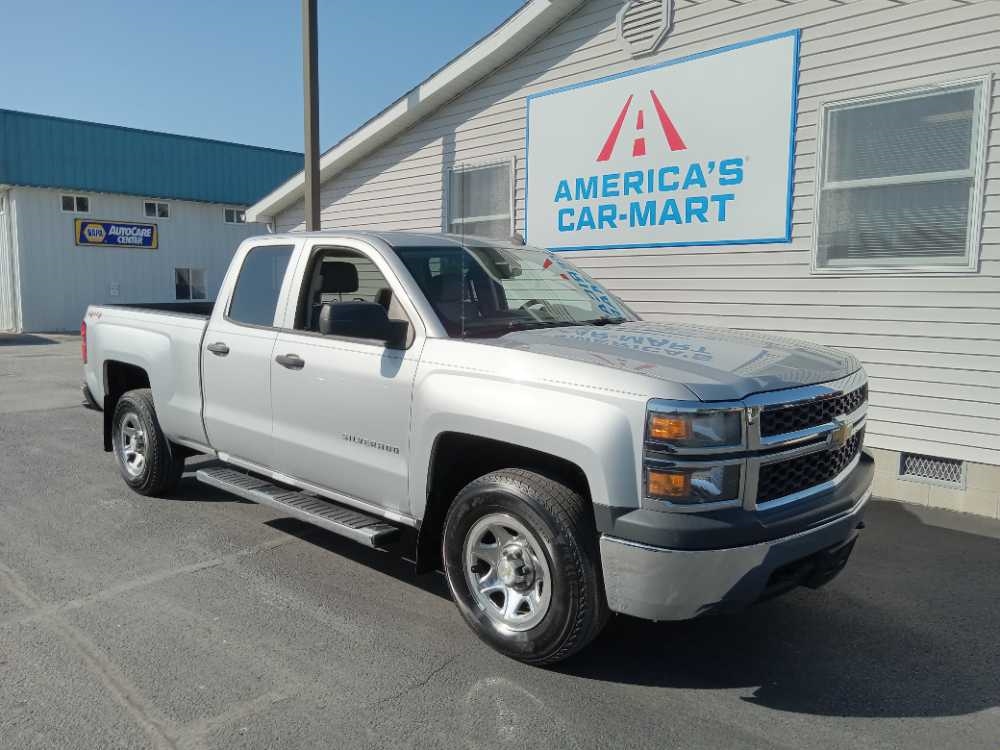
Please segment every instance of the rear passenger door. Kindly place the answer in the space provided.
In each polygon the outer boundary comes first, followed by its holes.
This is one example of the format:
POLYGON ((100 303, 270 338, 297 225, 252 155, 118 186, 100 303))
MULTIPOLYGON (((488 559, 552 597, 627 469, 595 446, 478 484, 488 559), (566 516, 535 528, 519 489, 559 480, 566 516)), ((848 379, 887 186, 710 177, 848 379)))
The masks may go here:
POLYGON ((270 378, 272 353, 277 336, 275 317, 283 296, 285 276, 293 250, 292 244, 260 244, 249 249, 244 256, 234 283, 228 278, 222 289, 233 288, 228 303, 220 296, 203 342, 202 361, 205 426, 211 446, 228 458, 267 467, 273 467, 270 378))
POLYGON ((282 472, 313 485, 374 506, 404 513, 408 512, 407 467, 411 391, 424 331, 387 264, 361 244, 351 247, 319 247, 312 250, 297 277, 298 296, 292 325, 278 334, 271 365, 274 459, 282 472), (319 334, 318 317, 323 302, 375 301, 387 308, 390 319, 410 321, 407 348, 388 348, 383 341, 319 334))

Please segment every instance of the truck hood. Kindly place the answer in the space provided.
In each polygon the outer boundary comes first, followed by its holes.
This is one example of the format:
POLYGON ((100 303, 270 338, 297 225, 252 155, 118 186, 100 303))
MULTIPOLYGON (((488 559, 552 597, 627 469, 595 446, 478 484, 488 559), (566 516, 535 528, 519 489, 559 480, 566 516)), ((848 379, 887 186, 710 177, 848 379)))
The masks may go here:
POLYGON ((861 367, 856 358, 845 352, 791 339, 719 328, 682 324, 662 324, 640 321, 620 325, 563 327, 510 333, 496 339, 483 340, 479 343, 568 359, 684 385, 700 399, 706 401, 738 400, 755 393, 827 382, 850 375, 861 367))

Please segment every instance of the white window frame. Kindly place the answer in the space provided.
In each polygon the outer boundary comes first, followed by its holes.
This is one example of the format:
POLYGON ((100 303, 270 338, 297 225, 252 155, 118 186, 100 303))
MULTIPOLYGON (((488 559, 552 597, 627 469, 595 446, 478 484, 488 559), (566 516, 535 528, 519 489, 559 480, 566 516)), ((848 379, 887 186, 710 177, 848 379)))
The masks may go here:
POLYGON ((246 218, 246 209, 233 206, 225 206, 222 211, 223 215, 223 220, 225 224, 235 226, 244 225, 247 223, 246 218), (233 221, 231 222, 226 219, 226 211, 233 211, 235 216, 242 213, 244 217, 244 221, 233 221))
POLYGON ((509 181, 509 205, 510 211, 509 236, 515 235, 516 219, 516 156, 505 159, 496 159, 483 161, 456 163, 447 171, 445 186, 445 209, 443 219, 443 231, 447 233, 452 232, 451 227, 453 223, 462 224, 502 219, 505 214, 497 214, 463 218, 452 221, 452 175, 457 172, 466 172, 489 168, 504 166, 508 167, 509 181))
POLYGON ((199 301, 208 299, 208 284, 207 269, 200 267, 192 267, 180 266, 174 268, 175 301, 199 301), (189 297, 182 299, 177 298, 176 291, 176 273, 181 270, 187 270, 189 281, 188 285, 189 291, 189 297), (203 284, 205 291, 205 297, 193 297, 190 292, 193 288, 193 271, 200 271, 203 275, 203 284))
POLYGON ((59 199, 60 208, 62 213, 79 214, 89 214, 91 210, 90 196, 81 194, 69 193, 61 193, 59 199), (73 199, 74 208, 70 210, 63 207, 63 199, 68 197, 73 199), (80 199, 85 199, 87 202, 87 210, 80 210, 76 208, 77 204, 80 199))
POLYGON ((885 89, 873 94, 849 99, 822 100, 817 103, 817 147, 812 226, 811 273, 818 275, 836 276, 937 274, 944 275, 960 275, 978 272, 980 258, 985 178, 987 159, 989 116, 992 97, 992 74, 983 76, 947 81, 903 89, 885 89), (825 131, 828 110, 835 107, 854 106, 921 96, 973 85, 980 87, 976 104, 980 110, 973 117, 974 131, 970 146, 971 170, 966 170, 899 177, 895 176, 852 181, 842 184, 856 187, 870 185, 914 184, 923 181, 933 181, 950 178, 971 177, 972 183, 967 231, 967 263, 962 265, 954 264, 907 263, 876 265, 819 265, 819 230, 820 206, 824 189, 831 189, 824 181, 828 147, 825 131))
POLYGON ((143 199, 141 207, 141 216, 146 219, 159 220, 170 219, 171 211, 170 203, 165 201, 154 199, 143 199), (155 204, 155 216, 148 216, 146 213, 146 208, 147 204, 155 204), (160 206, 166 206, 167 215, 162 217, 158 215, 160 206))

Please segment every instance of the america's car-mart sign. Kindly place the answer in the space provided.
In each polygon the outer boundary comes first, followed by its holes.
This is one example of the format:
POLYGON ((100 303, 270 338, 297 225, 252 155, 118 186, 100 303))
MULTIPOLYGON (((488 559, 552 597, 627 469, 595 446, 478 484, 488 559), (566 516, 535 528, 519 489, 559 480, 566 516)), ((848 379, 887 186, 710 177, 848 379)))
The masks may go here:
POLYGON ((529 243, 552 249, 578 249, 780 242, 789 240, 796 84, 799 33, 794 31, 528 97, 528 123, 526 225, 529 243))

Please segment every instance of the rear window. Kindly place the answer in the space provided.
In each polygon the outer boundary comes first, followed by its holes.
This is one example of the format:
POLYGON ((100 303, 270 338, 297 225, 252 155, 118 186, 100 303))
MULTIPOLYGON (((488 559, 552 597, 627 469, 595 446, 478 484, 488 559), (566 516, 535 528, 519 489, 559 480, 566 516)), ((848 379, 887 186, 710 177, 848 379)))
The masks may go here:
POLYGON ((229 310, 228 318, 234 322, 260 326, 273 326, 280 289, 293 247, 289 245, 270 245, 253 248, 245 258, 237 280, 229 310))

